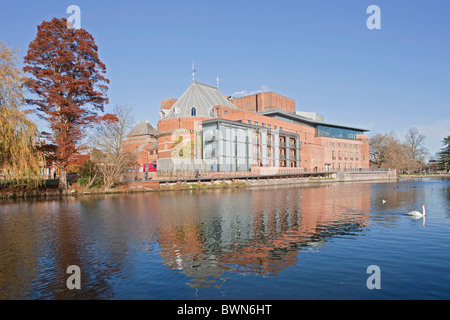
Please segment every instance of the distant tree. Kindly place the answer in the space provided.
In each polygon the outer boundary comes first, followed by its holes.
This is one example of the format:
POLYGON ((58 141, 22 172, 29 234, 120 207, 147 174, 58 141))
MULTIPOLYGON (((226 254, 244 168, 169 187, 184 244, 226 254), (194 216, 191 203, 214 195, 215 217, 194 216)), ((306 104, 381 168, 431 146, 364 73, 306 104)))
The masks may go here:
POLYGON ((118 105, 113 110, 117 118, 117 121, 104 122, 98 125, 90 139, 91 149, 91 158, 104 182, 105 190, 109 190, 121 182, 125 173, 129 171, 134 165, 136 158, 135 153, 127 152, 123 150, 123 145, 127 135, 131 129, 133 122, 131 115, 131 109, 123 105, 118 105))
POLYGON ((369 144, 370 160, 373 164, 375 166, 379 168, 386 167, 389 163, 391 161, 392 145, 397 139, 394 133, 392 132, 388 134, 384 134, 378 133, 371 137, 369 144))
POLYGON ((370 159, 371 163, 374 167, 395 169, 398 171, 408 171, 420 169, 421 167, 425 166, 425 158, 427 151, 424 144, 425 140, 425 135, 421 133, 417 128, 409 128, 405 136, 405 141, 401 142, 393 131, 383 134, 379 133, 374 135, 369 141, 370 159))
POLYGON ((375 167, 379 168, 383 166, 387 161, 388 146, 389 146, 386 134, 377 133, 370 138, 369 143, 370 161, 375 167))
POLYGON ((417 128, 410 128, 407 132, 405 138, 406 142, 407 156, 408 163, 407 165, 409 170, 414 170, 422 167, 425 163, 425 158, 427 151, 424 144, 426 139, 425 135, 420 132, 417 128))
POLYGON ((41 133, 55 145, 55 164, 60 168, 60 189, 68 189, 66 171, 72 160, 73 155, 80 150, 80 142, 85 135, 87 128, 104 120, 112 120, 111 115, 98 116, 98 112, 104 112, 104 106, 108 101, 106 95, 108 79, 104 77, 107 68, 100 60, 98 56, 98 49, 91 34, 82 29, 68 29, 66 19, 53 18, 50 22, 45 21, 37 27, 37 37, 29 44, 29 48, 24 60, 26 65, 23 70, 31 75, 24 84, 33 95, 33 99, 26 100, 29 104, 35 106, 38 116, 47 121, 50 131, 41 133))
POLYGON ((407 156, 406 158, 407 150, 406 145, 401 143, 398 139, 394 132, 382 134, 381 133, 375 134, 369 141, 370 161, 374 167, 379 168, 388 168, 395 169, 399 171, 404 170, 407 164, 407 156))
POLYGON ((24 96, 24 92, 22 88, 24 77, 18 65, 18 59, 15 51, 11 50, 0 41, 0 174, 4 174, 8 181, 15 181, 19 183, 26 182, 29 187, 37 186, 39 183, 39 169, 41 164, 43 164, 43 155, 37 150, 38 138, 39 133, 36 126, 27 116, 27 112, 22 109, 25 102, 24 96))
POLYGON ((450 136, 445 137, 443 141, 444 146, 438 154, 438 160, 443 163, 443 169, 448 170, 450 165, 450 136))

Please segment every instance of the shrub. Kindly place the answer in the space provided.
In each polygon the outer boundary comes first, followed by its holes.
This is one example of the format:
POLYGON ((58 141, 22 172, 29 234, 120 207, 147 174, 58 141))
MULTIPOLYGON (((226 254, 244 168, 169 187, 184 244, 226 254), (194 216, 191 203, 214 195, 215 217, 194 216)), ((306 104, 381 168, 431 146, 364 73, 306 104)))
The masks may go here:
MULTIPOLYGON (((82 187, 86 187, 89 183, 91 181, 91 177, 89 176, 83 176, 79 179, 78 180, 78 184, 82 187)), ((93 186, 94 188, 99 189, 104 183, 103 179, 101 178, 97 178, 94 183, 93 186)))
POLYGON ((82 176, 79 180, 78 178, 78 183, 81 187, 85 187, 90 181, 90 177, 88 176, 82 176))

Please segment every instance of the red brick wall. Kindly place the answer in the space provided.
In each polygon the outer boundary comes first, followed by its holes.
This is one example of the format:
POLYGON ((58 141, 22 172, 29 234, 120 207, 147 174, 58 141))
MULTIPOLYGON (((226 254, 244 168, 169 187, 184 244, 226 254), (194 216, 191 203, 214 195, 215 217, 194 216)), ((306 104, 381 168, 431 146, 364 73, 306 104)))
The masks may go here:
POLYGON ((123 147, 123 151, 132 152, 136 152, 139 147, 143 146, 140 151, 138 151, 136 155, 137 157, 136 161, 139 166, 143 166, 145 163, 149 163, 157 161, 157 155, 156 150, 153 150, 152 155, 148 149, 156 139, 148 138, 143 138, 139 139, 128 140, 124 142, 123 147))
POLYGON ((235 121, 240 120, 247 125, 249 119, 253 126, 257 121, 259 127, 264 122, 266 129, 270 123, 272 130, 276 125, 278 129, 282 127, 284 131, 295 133, 299 135, 302 146, 300 153, 301 158, 300 167, 312 170, 316 167, 320 170, 325 169, 325 163, 331 164, 335 161, 335 167, 337 170, 339 161, 343 170, 347 162, 347 169, 350 169, 350 162, 355 170, 358 163, 358 168, 369 168, 369 140, 367 135, 357 135, 357 140, 338 139, 322 137, 316 137, 314 128, 291 123, 269 117, 252 112, 242 111, 235 111, 223 116, 223 118, 235 121), (342 160, 338 161, 338 152, 340 149, 342 153, 342 160), (335 150, 336 158, 334 161, 332 158, 332 150, 335 150), (347 160, 344 159, 344 152, 347 151, 347 160), (356 160, 356 153, 357 151, 360 159, 356 160), (352 152, 353 160, 350 160, 350 152, 352 152), (332 147, 332 142, 335 142, 335 147, 332 147), (341 148, 337 148, 340 142, 341 148))
MULTIPOLYGON (((337 139, 315 136, 315 128, 305 126, 291 123, 276 119, 249 111, 239 110, 234 110, 224 106, 217 106, 218 114, 222 118, 234 121, 241 120, 245 125, 249 121, 253 126, 257 121, 260 128, 264 122, 265 128, 270 124, 272 129, 276 128, 288 132, 295 133, 299 135, 302 146, 300 153, 301 160, 300 167, 312 171, 317 167, 318 172, 324 170, 326 163, 332 164, 334 161, 336 170, 338 169, 338 164, 341 163, 341 168, 345 169, 345 162, 347 165, 347 170, 351 168, 350 163, 354 169, 359 168, 369 168, 369 141, 367 135, 358 135, 356 140, 337 139), (335 150, 336 159, 332 160, 332 151, 335 150), (338 151, 342 152, 342 159, 338 160, 338 151), (347 159, 345 161, 344 152, 347 152, 347 159), (358 152, 358 160, 356 160, 356 152, 358 152), (349 153, 352 152, 352 160, 349 153), (339 142, 341 145, 340 149, 338 146, 339 142), (332 144, 334 141, 334 148, 332 144)), ((182 129, 191 130, 191 139, 195 139, 194 132, 197 128, 197 122, 212 118, 187 117, 183 118, 162 119, 158 123, 158 131, 160 134, 166 132, 167 134, 162 134, 158 139, 158 155, 159 159, 170 158, 175 141, 176 134, 172 135, 171 132, 175 130, 182 129), (167 150, 165 147, 165 142, 167 138, 167 150)), ((329 169, 332 170, 331 164, 329 169)), ((242 97, 247 99, 250 97, 242 97)))
POLYGON ((341 169, 345 169, 345 164, 347 164, 347 169, 369 168, 369 140, 367 135, 358 135, 356 140, 339 139, 320 137, 316 138, 324 148, 324 159, 325 163, 335 163, 335 167, 337 170, 341 162, 341 169), (335 159, 332 158, 334 149, 335 153, 335 159), (341 153, 341 160, 339 160, 339 150, 341 153))
POLYGON ((161 110, 165 109, 169 110, 168 109, 172 108, 172 107, 177 101, 177 99, 173 98, 169 98, 171 99, 166 99, 161 101, 161 110))
POLYGON ((158 159, 171 158, 172 154, 172 150, 175 144, 175 139, 178 137, 176 132, 172 134, 173 131, 181 130, 185 129, 191 131, 191 140, 195 140, 195 130, 197 129, 197 125, 202 121, 207 120, 212 118, 194 117, 188 117, 184 118, 173 118, 160 120, 158 123, 158 132, 160 135, 158 138, 158 159), (166 140, 167 142, 167 149, 166 146, 166 140))
POLYGON ((361 167, 364 168, 369 168, 369 160, 370 156, 369 149, 369 139, 368 135, 364 134, 365 135, 357 135, 357 140, 361 142, 361 153, 362 155, 360 161, 361 159, 361 167))
POLYGON ((248 111, 257 111, 257 106, 256 95, 252 95, 250 96, 246 96, 238 98, 230 99, 231 102, 237 107, 243 110, 248 111))
POLYGON ((243 110, 248 111, 260 112, 275 109, 281 109, 290 112, 295 113, 295 100, 289 98, 273 92, 261 92, 254 95, 246 96, 238 98, 229 99, 234 105, 243 110))

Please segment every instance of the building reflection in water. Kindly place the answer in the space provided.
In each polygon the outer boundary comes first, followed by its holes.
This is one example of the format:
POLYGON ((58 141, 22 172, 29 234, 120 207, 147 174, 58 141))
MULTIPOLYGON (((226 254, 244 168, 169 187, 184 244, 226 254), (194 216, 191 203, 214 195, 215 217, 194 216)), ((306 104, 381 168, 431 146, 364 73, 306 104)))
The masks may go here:
POLYGON ((346 185, 329 184, 315 187, 283 188, 266 188, 178 194, 175 199, 165 198, 171 195, 158 198, 158 217, 157 233, 163 263, 171 268, 180 270, 192 279, 190 286, 199 287, 218 286, 223 281, 222 276, 225 271, 236 272, 253 272, 268 275, 276 275, 287 267, 297 264, 303 250, 317 250, 336 236, 350 236, 358 233, 368 226, 370 203, 370 184, 346 185))
POLYGON ((191 287, 220 287, 228 272, 255 273, 275 276, 290 266, 298 264, 305 250, 317 250, 337 236, 350 236, 359 234, 368 226, 372 184, 330 184, 311 187, 279 187, 152 193, 131 195, 70 198, 66 200, 13 202, 0 206, 0 299, 35 299, 107 299, 116 297, 118 288, 123 292, 135 292, 138 279, 151 285, 163 265, 187 275, 191 287), (82 287, 81 291, 67 290, 66 283, 67 275, 66 270, 69 265, 79 265, 82 272, 82 287))

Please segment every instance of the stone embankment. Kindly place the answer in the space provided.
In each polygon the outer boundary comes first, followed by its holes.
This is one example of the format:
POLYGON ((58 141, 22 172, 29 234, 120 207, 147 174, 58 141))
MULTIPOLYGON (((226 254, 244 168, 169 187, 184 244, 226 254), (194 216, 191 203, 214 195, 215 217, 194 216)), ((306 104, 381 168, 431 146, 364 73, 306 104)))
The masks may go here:
POLYGON ((194 190, 250 187, 280 185, 305 185, 323 183, 336 183, 358 181, 371 181, 394 180, 398 178, 395 170, 388 171, 369 171, 334 173, 327 173, 326 175, 300 176, 263 176, 259 177, 251 176, 245 177, 245 176, 216 179, 202 179, 197 181, 194 179, 188 180, 184 179, 159 181, 157 180, 131 182, 118 187, 110 191, 106 191, 102 189, 89 189, 81 188, 78 184, 74 183, 67 191, 58 190, 56 186, 42 186, 33 190, 29 190, 24 187, 16 186, 10 187, 0 186, 0 199, 17 199, 38 198, 49 199, 57 197, 76 196, 121 193, 150 192, 185 190, 194 190))

